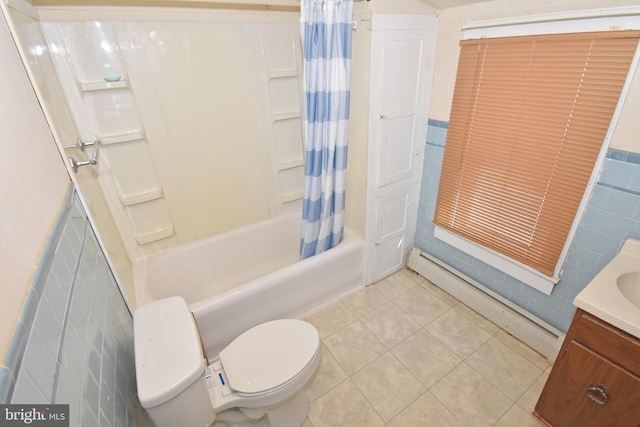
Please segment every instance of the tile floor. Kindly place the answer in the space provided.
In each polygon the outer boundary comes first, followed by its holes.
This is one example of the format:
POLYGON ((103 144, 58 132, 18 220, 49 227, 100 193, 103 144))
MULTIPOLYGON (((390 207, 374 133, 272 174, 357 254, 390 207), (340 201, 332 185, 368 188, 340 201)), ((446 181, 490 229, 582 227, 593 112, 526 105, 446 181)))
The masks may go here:
POLYGON ((544 357, 529 348, 492 323, 412 271, 402 270, 369 287, 318 312, 306 319, 318 329, 322 342, 322 360, 317 372, 305 389, 310 401, 309 415, 302 427, 327 427, 385 426, 394 427, 465 426, 536 427, 544 425, 531 414, 551 367, 544 357))

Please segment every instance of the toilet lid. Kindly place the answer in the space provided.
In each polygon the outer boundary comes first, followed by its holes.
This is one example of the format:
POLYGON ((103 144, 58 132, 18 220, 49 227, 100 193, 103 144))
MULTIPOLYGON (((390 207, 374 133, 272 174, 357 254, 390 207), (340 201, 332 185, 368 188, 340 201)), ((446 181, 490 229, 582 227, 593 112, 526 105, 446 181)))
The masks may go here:
POLYGON ((277 387, 289 381, 301 372, 313 358, 317 351, 319 344, 319 336, 317 330, 310 324, 301 320, 285 319, 261 324, 245 332, 220 352, 219 356, 231 387, 238 392, 248 394, 261 393, 277 387))
POLYGON ((152 302, 136 309, 133 314, 134 332, 134 345, 137 387, 139 400, 143 408, 151 408, 166 402, 180 393, 202 376, 205 368, 205 362, 200 343, 200 336, 194 319, 185 301, 179 297, 171 297, 152 302))

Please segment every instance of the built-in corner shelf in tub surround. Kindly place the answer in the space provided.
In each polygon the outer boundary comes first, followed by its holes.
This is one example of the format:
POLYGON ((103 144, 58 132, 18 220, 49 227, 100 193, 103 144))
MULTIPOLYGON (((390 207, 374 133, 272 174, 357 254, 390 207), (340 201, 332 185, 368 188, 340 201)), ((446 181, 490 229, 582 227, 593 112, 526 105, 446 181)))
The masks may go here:
POLYGON ((278 189, 280 205, 277 210, 291 210, 299 208, 303 199, 304 167, 304 149, 302 139, 302 110, 300 102, 302 66, 301 61, 301 49, 299 41, 299 34, 295 28, 279 29, 264 29, 262 33, 262 42, 265 61, 265 94, 268 101, 270 119, 268 125, 271 129, 270 138, 273 142, 274 152, 274 162, 277 172, 277 181, 273 186, 278 189))
POLYGON ((129 142, 141 140, 146 139, 144 131, 140 130, 135 130, 129 132, 117 134, 107 135, 100 136, 100 140, 102 144, 116 144, 124 142, 129 142))
POLYGON ((270 80, 273 79, 289 78, 292 77, 297 78, 298 74, 297 71, 271 71, 268 73, 268 77, 270 80))
POLYGON ((115 89, 128 88, 128 81, 121 79, 114 81, 102 81, 79 83, 80 89, 85 92, 97 91, 115 89))
POLYGON ((162 187, 153 162, 144 131, 138 130, 119 134, 99 136, 105 154, 104 162, 106 166, 105 172, 111 176, 118 197, 123 206, 131 206, 137 204, 159 199, 163 197, 162 187))
POLYGON ((95 169, 98 181, 118 228, 131 231, 124 243, 131 258, 135 259, 145 252, 144 246, 172 236, 176 233, 164 194, 160 178, 151 152, 136 98, 130 84, 127 68, 120 51, 120 46, 112 24, 100 22, 52 22, 42 24, 47 43, 65 47, 54 51, 53 61, 67 100, 83 140, 99 140, 99 152, 95 169))
POLYGON ((146 245, 173 236, 175 232, 170 214, 163 199, 155 200, 126 207, 126 211, 130 219, 133 230, 133 234, 135 239, 139 245, 146 245))

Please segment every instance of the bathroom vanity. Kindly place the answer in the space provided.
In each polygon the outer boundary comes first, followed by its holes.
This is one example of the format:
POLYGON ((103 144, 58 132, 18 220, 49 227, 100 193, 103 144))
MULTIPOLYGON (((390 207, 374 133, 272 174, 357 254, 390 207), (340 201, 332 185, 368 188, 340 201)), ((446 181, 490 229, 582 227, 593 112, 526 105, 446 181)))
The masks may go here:
POLYGON ((566 338, 535 408, 535 414, 548 424, 556 427, 567 426, 630 426, 637 427, 640 423, 640 340, 578 308, 566 338))
POLYGON ((547 424, 556 427, 593 426, 640 427, 640 271, 640 241, 628 240, 619 253, 573 301, 578 308, 554 365, 533 413, 547 424))

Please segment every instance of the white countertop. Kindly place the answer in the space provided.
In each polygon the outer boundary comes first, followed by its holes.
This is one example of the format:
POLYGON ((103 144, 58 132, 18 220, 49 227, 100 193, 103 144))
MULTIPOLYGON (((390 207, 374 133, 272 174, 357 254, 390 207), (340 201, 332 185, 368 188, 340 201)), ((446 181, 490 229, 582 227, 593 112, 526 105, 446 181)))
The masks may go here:
POLYGON ((623 294, 617 286, 617 278, 626 272, 640 271, 640 241, 628 239, 623 246, 618 255, 615 256, 574 299, 574 304, 585 311, 590 313, 618 328, 640 339, 640 309, 630 302, 623 294))

